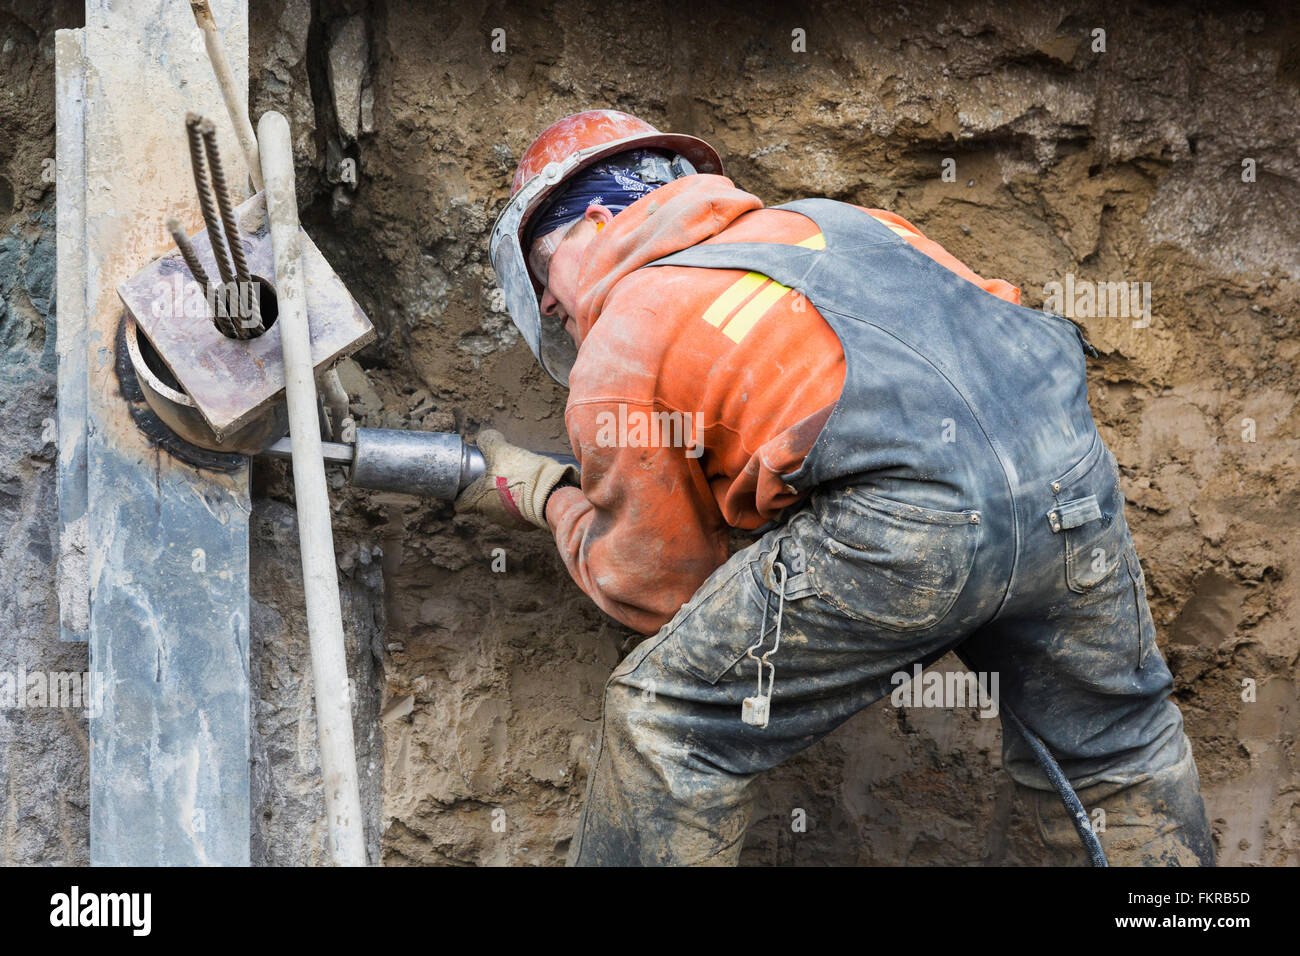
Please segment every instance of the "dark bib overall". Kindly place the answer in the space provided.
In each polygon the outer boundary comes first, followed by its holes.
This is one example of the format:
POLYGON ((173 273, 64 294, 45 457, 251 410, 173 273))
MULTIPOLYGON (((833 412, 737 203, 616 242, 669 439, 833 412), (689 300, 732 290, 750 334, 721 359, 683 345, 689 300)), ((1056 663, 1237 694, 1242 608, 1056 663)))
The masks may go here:
POLYGON ((805 295, 834 329, 846 355, 846 376, 841 398, 802 466, 786 480, 809 495, 806 504, 718 568, 673 619, 620 662, 606 686, 601 734, 570 859, 581 864, 737 862, 757 775, 803 750, 886 693, 912 668, 954 649, 972 671, 1003 678, 996 698, 1018 734, 1004 734, 1003 768, 1036 794, 1056 789, 1072 809, 1058 820, 1100 849, 1069 783, 1112 815, 1121 860, 1210 861, 1210 840, 1180 713, 1167 698, 1173 680, 1154 646, 1154 629, 1124 516, 1116 462, 1099 438, 1087 401, 1082 336, 1072 322, 998 299, 929 258, 869 215, 839 202, 812 198, 777 207, 808 216, 825 235, 824 251, 776 243, 704 243, 650 264, 756 271, 805 295), (1061 762, 1028 748, 1040 736, 1061 762), (788 639, 768 634, 770 608, 788 639), (764 685, 754 646, 773 669, 764 685), (766 693, 771 722, 753 719, 766 693))
POLYGON ((1013 579, 1026 522, 1047 522, 1055 479, 1101 444, 1086 399, 1084 349, 1092 350, 1069 320, 1013 304, 988 293, 931 259, 870 215, 842 202, 809 198, 775 207, 811 218, 825 236, 824 250, 777 243, 720 243, 696 245, 649 264, 749 270, 760 273, 805 295, 836 333, 845 353, 846 375, 841 398, 801 468, 785 478, 800 491, 851 480, 886 496, 924 507, 949 511, 978 510, 985 525, 983 540, 1008 545, 982 554, 985 589, 1000 579, 1004 596, 1013 579))

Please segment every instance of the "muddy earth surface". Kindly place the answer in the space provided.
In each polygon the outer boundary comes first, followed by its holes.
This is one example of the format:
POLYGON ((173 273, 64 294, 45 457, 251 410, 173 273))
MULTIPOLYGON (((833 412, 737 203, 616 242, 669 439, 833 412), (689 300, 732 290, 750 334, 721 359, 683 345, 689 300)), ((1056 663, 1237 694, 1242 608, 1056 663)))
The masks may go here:
MULTIPOLYGON (((303 223, 375 323, 379 339, 340 367, 358 425, 474 432, 489 425, 536 449, 565 450, 564 395, 536 366, 504 310, 487 256, 488 235, 520 153, 546 122, 581 109, 613 106, 712 141, 737 184, 771 204, 814 194, 899 212, 981 274, 1015 282, 1031 306, 1051 305, 1052 283, 1126 282, 1149 290, 1149 315, 1077 315, 1101 357, 1090 361, 1090 396, 1103 436, 1114 450, 1160 636, 1193 743, 1221 864, 1300 864, 1296 574, 1300 571, 1300 150, 1300 18, 1280 3, 1245 12, 1135 4, 1100 15, 1079 4, 842 5, 645 3, 616 18, 594 1, 512 12, 504 4, 266 0, 250 13, 252 115, 277 108, 293 123, 303 223)), ((350 489, 335 477, 335 514, 371 858, 387 864, 560 864, 574 829, 608 673, 638 637, 600 614, 572 583, 544 533, 507 533, 442 505, 350 489)), ((53 29, 80 25, 78 4, 0 3, 0 470, 1 668, 84 669, 84 647, 59 645, 52 559, 57 542, 53 444, 42 423, 54 417, 54 185, 41 173, 54 154, 53 29)), ((1026 807, 1000 770, 999 724, 968 710, 897 707, 884 700, 762 780, 743 861, 756 864, 1039 864, 1055 859, 1039 843, 1026 807)), ((258 462, 254 470, 255 862, 316 862, 326 857, 289 473, 282 463, 258 462)), ((87 823, 84 718, 52 711, 0 713, 0 862, 85 861, 87 823)))

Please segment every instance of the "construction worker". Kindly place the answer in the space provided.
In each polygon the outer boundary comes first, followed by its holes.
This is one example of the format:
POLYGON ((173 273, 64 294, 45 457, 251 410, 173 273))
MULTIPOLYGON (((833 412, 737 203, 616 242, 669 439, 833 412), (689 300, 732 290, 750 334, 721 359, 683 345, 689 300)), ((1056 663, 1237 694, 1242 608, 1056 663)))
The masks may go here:
MULTIPOLYGON (((491 256, 513 320, 543 368, 569 389, 565 423, 581 473, 482 432, 487 474, 462 494, 457 510, 550 530, 573 579, 608 614, 650 637, 617 666, 606 686, 601 734, 569 860, 577 864, 735 864, 749 822, 753 778, 812 744, 896 686, 895 678, 952 650, 974 671, 1000 674, 1001 701, 1055 756, 1093 821, 1105 819, 1100 839, 1112 864, 1211 865, 1213 852, 1194 762, 1147 605, 1142 572, 1126 523, 1116 461, 1099 436, 1086 400, 1085 353, 1096 354, 1069 320, 1021 306, 1015 286, 980 277, 896 214, 816 198, 770 208, 723 177, 719 154, 697 137, 664 133, 624 112, 593 110, 556 121, 525 151, 491 240, 491 256), (762 533, 753 544, 728 557, 727 526, 762 533)), ((1004 766, 1032 800, 1048 843, 1077 847, 1074 827, 1016 724, 1004 722, 1004 766)))

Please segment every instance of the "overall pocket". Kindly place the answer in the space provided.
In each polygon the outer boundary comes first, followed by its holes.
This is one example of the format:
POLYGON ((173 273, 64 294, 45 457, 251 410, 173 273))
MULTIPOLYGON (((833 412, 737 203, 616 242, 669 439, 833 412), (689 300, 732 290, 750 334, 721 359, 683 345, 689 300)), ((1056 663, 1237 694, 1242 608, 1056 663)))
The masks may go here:
POLYGON ((748 648, 756 642, 764 597, 755 580, 759 550, 756 544, 733 556, 661 632, 667 636, 664 646, 670 663, 709 685, 715 685, 744 657, 748 648))
POLYGON ((1137 668, 1141 669, 1155 644, 1155 627, 1146 596, 1145 579, 1135 547, 1130 541, 1125 549, 1124 556, 1129 580, 1132 586, 1138 634, 1137 649, 1137 668))
POLYGON ((980 514, 976 511, 948 512, 919 507, 850 487, 828 497, 825 504, 826 538, 810 564, 818 596, 845 615, 892 631, 910 631, 933 627, 948 615, 969 578, 981 536, 980 514))
POLYGON ((1087 593, 1110 578, 1119 566, 1127 538, 1115 458, 1096 435, 1091 451, 1063 476, 1052 483, 1054 503, 1045 516, 1051 531, 1062 538, 1066 583, 1069 589, 1077 593, 1087 593))

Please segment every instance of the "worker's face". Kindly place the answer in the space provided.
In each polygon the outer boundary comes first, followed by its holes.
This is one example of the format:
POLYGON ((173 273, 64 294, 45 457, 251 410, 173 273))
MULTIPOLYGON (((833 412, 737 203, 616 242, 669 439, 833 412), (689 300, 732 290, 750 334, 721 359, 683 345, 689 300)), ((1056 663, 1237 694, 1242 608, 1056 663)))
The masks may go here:
POLYGON ((542 249, 550 237, 540 237, 535 241, 531 256, 535 272, 544 277, 545 288, 540 304, 541 314, 562 321, 566 332, 577 342, 576 303, 581 259, 589 244, 603 226, 613 218, 613 214, 603 206, 591 205, 583 217, 569 227, 547 258, 542 249))

